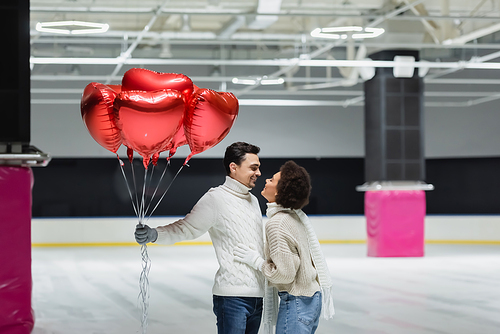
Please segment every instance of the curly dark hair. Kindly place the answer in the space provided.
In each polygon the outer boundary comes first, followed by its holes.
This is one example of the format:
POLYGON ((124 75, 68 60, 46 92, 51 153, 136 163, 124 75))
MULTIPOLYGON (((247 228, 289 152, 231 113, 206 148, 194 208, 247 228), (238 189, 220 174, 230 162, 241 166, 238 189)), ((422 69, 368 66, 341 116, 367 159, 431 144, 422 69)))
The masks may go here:
POLYGON ((246 159, 246 153, 257 154, 260 152, 260 147, 244 142, 236 142, 226 147, 225 155, 223 161, 224 165, 227 175, 230 175, 230 169, 229 165, 233 162, 240 166, 242 162, 246 159))
POLYGON ((293 161, 290 160, 280 167, 281 176, 278 182, 277 187, 276 203, 286 208, 297 209, 301 209, 309 203, 309 198, 311 191, 311 183, 309 174, 304 168, 298 165, 293 161))

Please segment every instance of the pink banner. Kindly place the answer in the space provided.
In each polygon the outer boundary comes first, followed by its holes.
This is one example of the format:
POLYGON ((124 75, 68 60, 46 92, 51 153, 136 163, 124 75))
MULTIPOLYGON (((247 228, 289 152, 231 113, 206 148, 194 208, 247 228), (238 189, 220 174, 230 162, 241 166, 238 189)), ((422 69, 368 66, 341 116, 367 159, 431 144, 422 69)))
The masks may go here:
POLYGON ((27 334, 32 331, 34 324, 34 317, 31 302, 32 283, 31 268, 31 194, 33 183, 33 175, 30 168, 18 167, 0 166, 0 298, 0 334, 27 334))
POLYGON ((392 190, 388 191, 367 191, 365 194, 365 215, 367 223, 367 240, 368 256, 377 257, 420 257, 424 255, 424 224, 426 209, 425 192, 422 190, 392 190))

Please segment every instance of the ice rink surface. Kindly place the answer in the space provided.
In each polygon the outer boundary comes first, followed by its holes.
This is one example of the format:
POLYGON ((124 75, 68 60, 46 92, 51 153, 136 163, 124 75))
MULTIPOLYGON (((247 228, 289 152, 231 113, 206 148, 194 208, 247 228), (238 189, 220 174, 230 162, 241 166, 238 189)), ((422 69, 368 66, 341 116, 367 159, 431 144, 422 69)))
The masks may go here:
MULTIPOLYGON (((500 334, 500 245, 425 245, 426 256, 421 258, 371 258, 366 256, 366 244, 321 244, 333 278, 336 316, 330 321, 321 320, 317 334, 423 334, 500 334)), ((142 333, 139 294, 139 277, 141 269, 140 247, 81 247, 35 248, 33 250, 33 308, 35 312, 35 328, 32 334, 113 334, 142 333)), ((213 314, 211 289, 214 275, 218 267, 212 246, 148 246, 152 266, 149 276, 150 288, 149 325, 146 332, 151 334, 180 333, 216 333, 215 318, 213 314)))

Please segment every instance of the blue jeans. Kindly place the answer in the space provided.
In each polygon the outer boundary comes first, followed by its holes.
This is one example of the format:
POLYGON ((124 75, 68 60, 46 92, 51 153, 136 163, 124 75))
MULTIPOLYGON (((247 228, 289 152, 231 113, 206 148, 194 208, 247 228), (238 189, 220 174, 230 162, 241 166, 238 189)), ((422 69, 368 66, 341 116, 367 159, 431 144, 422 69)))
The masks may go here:
POLYGON ((317 291, 312 297, 302 296, 293 296, 286 292, 279 292, 280 302, 276 328, 276 334, 314 334, 318 326, 321 312, 322 299, 321 292, 317 291))
POLYGON ((217 326, 218 334, 257 334, 260 326, 263 306, 263 298, 251 297, 230 297, 213 295, 213 311, 217 318, 217 326))

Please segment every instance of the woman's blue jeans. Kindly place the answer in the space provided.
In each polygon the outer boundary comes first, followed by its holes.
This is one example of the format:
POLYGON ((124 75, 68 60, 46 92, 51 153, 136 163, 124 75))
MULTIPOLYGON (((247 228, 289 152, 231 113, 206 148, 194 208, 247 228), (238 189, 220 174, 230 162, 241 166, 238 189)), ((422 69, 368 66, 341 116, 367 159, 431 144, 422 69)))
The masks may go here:
POLYGON ((213 311, 217 318, 217 328, 218 334, 257 334, 260 326, 263 306, 263 298, 251 297, 230 297, 213 295, 213 311))
POLYGON ((279 292, 280 299, 280 303, 276 328, 276 334, 314 334, 318 326, 321 312, 322 299, 321 292, 317 291, 312 297, 302 296, 293 296, 286 292, 279 292))

